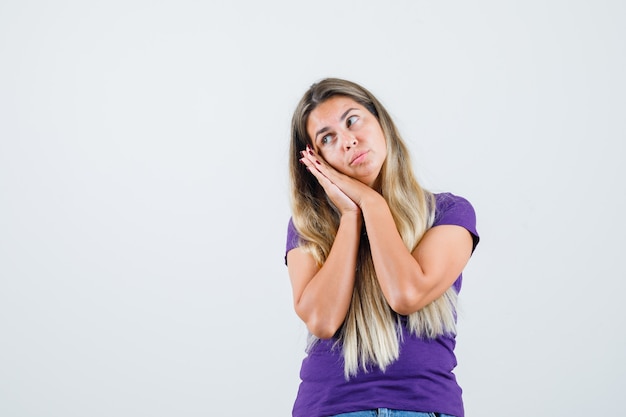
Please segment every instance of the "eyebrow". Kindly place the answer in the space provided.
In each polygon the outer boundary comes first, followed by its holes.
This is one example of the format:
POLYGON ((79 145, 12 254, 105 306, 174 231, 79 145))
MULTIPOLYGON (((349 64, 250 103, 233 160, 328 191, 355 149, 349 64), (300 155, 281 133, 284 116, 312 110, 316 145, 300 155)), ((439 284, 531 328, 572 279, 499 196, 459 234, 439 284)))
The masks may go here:
MULTIPOLYGON (((344 112, 341 116, 339 120, 341 122, 345 119, 350 112, 354 110, 359 110, 356 108, 350 108, 344 112)), ((315 133, 314 140, 316 140, 319 134, 324 133, 331 129, 328 127, 323 127, 315 133)))

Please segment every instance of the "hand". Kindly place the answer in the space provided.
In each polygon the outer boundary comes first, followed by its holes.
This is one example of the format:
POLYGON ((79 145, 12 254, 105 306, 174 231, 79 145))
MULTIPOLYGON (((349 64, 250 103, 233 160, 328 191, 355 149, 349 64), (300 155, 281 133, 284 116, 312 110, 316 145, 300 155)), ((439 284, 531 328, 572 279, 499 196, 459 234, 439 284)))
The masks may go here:
MULTIPOLYGON (((305 163, 309 169, 313 174, 319 173, 338 188, 344 194, 358 206, 362 210, 366 199, 370 198, 381 198, 380 194, 364 183, 337 170, 330 165, 316 152, 307 146, 306 151, 302 151, 303 159, 302 157, 301 162, 305 163)), ((316 175, 318 181, 321 179, 316 175)), ((323 187, 326 188, 320 181, 323 187)))
POLYGON ((348 213, 355 213, 360 214, 360 207, 336 184, 329 177, 337 178, 341 176, 350 178, 338 172, 326 163, 327 162, 307 146, 306 150, 301 151, 302 158, 300 160, 315 177, 323 188, 330 199, 342 215, 348 213))

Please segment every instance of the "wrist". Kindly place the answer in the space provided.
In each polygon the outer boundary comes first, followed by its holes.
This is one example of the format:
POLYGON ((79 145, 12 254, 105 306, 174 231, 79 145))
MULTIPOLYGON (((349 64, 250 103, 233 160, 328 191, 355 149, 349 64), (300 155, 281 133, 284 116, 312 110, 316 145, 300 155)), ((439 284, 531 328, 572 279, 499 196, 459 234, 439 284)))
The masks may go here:
POLYGON ((361 210, 365 212, 369 209, 373 208, 382 203, 386 204, 386 202, 381 194, 374 190, 370 190, 372 191, 367 193, 361 198, 360 205, 361 210))
POLYGON ((348 210, 341 213, 340 221, 340 225, 342 224, 347 226, 350 225, 354 225, 360 228, 362 224, 363 220, 361 210, 357 209, 355 210, 348 210))

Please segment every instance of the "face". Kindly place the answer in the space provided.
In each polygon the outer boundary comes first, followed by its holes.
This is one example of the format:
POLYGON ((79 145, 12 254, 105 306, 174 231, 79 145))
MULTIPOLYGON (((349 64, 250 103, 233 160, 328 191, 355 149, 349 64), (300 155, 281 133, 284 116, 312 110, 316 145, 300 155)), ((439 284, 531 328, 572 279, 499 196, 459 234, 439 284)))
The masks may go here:
POLYGON ((307 131, 313 142, 315 150, 335 169, 372 187, 378 178, 381 169, 387 155, 386 141, 381 127, 376 117, 364 107, 352 99, 344 96, 334 96, 319 105, 310 113, 307 123, 307 131))

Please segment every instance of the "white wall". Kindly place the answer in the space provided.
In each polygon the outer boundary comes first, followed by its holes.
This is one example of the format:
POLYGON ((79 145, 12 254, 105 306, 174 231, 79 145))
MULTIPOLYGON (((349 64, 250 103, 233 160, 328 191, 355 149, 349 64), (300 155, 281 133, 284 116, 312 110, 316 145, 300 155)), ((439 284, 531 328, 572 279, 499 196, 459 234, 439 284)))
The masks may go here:
POLYGON ((3 1, 0 8, 0 416, 121 416, 290 415, 306 333, 292 311, 287 271, 282 262, 286 223, 288 218, 287 159, 289 119, 298 99, 312 82, 326 76, 341 76, 364 84, 387 105, 412 149, 419 177, 433 191, 447 190, 468 197, 477 210, 482 241, 465 274, 458 351, 458 377, 465 391, 467 416, 585 415, 620 414, 621 390, 626 372, 623 297, 624 281, 626 93, 626 4, 619 1, 392 1, 251 1, 213 2, 185 0, 143 1, 3 1))

